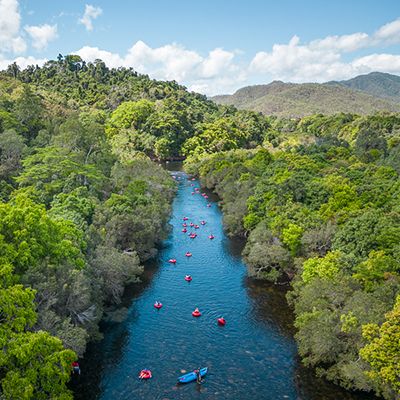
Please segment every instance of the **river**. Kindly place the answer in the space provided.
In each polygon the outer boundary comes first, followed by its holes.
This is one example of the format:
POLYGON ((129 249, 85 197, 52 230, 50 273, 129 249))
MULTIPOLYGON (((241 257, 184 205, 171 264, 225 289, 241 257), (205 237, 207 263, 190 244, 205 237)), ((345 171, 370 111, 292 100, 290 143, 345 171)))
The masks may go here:
POLYGON ((156 261, 148 265, 142 283, 127 289, 122 305, 100 324, 104 339, 89 346, 81 365, 83 374, 72 383, 77 400, 117 400, 134 399, 153 400, 182 399, 255 400, 259 399, 350 400, 373 398, 348 392, 313 376, 312 372, 300 366, 293 337, 293 316, 286 303, 284 289, 249 279, 240 256, 243 242, 228 239, 223 230, 221 213, 212 194, 208 200, 199 194, 191 194, 198 181, 188 181, 184 173, 175 172, 179 185, 170 222, 172 228, 169 238, 164 242, 156 261), (176 385, 177 378, 184 370, 190 371, 199 366, 209 366, 209 373, 201 386, 196 384, 176 385), (197 238, 191 239, 182 230, 183 216, 200 225, 197 238), (142 368, 152 369, 153 378, 147 381, 140 381, 137 376, 142 368), (190 315, 197 305, 203 314, 199 319, 190 315), (222 327, 217 325, 217 319, 223 315, 228 323, 222 327), (156 300, 163 302, 163 308, 157 311, 153 306, 156 300), (192 283, 184 280, 185 274, 192 275, 192 283), (167 262, 171 257, 177 260, 176 266, 167 262), (184 256, 187 251, 192 252, 192 257, 184 256), (214 241, 207 238, 211 234, 215 235, 214 241), (202 220, 206 221, 205 226, 199 224, 202 220))

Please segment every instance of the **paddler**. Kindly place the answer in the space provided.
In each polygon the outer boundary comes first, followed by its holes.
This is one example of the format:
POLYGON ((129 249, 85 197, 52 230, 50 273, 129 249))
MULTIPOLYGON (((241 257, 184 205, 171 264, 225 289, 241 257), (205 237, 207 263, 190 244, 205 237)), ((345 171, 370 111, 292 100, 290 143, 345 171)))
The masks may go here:
POLYGON ((198 368, 194 371, 196 375, 196 382, 199 384, 201 384, 202 380, 202 377, 200 372, 200 368, 198 368))

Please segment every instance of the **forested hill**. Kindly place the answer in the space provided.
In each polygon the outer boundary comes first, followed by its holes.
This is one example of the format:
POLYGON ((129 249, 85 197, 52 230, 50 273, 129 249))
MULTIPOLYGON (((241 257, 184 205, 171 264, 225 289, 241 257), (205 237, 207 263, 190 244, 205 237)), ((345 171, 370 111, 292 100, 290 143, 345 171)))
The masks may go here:
POLYGON ((359 90, 369 94, 375 96, 391 100, 396 102, 400 102, 400 76, 378 72, 373 72, 368 74, 358 76, 349 80, 329 82, 329 84, 339 84, 349 88, 359 90))
POLYGON ((348 113, 353 113, 365 115, 379 111, 400 112, 400 105, 395 98, 388 99, 384 99, 374 96, 377 93, 370 92, 366 93, 359 90, 353 90, 344 84, 327 84, 307 83, 301 84, 287 83, 275 81, 267 85, 258 85, 246 87, 240 89, 232 95, 215 96, 212 99, 220 104, 233 105, 241 109, 251 110, 261 112, 267 115, 274 115, 280 117, 300 117, 320 113, 330 115, 341 112, 348 113))

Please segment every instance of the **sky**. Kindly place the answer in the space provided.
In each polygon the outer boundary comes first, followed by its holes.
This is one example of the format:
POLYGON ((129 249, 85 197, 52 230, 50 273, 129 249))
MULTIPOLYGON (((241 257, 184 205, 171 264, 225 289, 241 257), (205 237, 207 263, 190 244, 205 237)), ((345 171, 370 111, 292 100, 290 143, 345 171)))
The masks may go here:
POLYGON ((319 82, 348 79, 361 74, 378 71, 400 75, 400 0, 337 0, 333 1, 311 0, 298 1, 290 0, 271 1, 267 0, 96 0, 83 1, 39 0, 0 0, 0 70, 15 61, 23 68, 31 64, 41 65, 60 54, 78 54, 88 62, 100 58, 110 67, 130 67, 155 79, 174 80, 194 91, 210 95, 232 93, 239 88, 247 85, 268 83, 274 80, 289 82, 319 82))

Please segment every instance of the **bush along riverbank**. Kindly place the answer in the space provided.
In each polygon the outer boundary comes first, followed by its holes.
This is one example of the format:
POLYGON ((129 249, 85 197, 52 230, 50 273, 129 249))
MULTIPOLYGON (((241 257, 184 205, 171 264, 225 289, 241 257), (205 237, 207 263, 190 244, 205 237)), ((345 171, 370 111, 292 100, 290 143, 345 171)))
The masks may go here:
POLYGON ((373 391, 387 399, 398 399, 400 394, 400 284, 399 280, 400 264, 400 186, 398 162, 394 156, 399 150, 398 121, 393 125, 393 117, 369 118, 369 126, 354 128, 350 141, 339 138, 331 132, 349 131, 352 122, 338 122, 339 116, 323 118, 316 116, 306 122, 327 126, 336 124, 334 129, 324 135, 321 126, 313 128, 319 135, 303 133, 305 121, 297 122, 297 127, 288 134, 282 130, 278 134, 280 145, 250 150, 239 150, 188 157, 185 170, 200 177, 203 185, 220 195, 225 227, 229 234, 246 236, 247 242, 243 255, 251 276, 282 284, 290 282, 291 290, 287 297, 295 312, 296 338, 300 355, 304 364, 315 369, 316 373, 350 390, 373 391))

